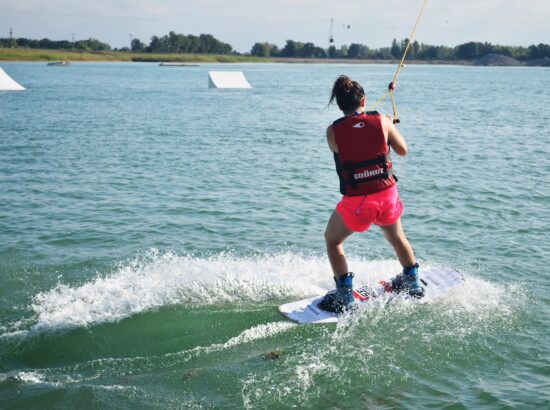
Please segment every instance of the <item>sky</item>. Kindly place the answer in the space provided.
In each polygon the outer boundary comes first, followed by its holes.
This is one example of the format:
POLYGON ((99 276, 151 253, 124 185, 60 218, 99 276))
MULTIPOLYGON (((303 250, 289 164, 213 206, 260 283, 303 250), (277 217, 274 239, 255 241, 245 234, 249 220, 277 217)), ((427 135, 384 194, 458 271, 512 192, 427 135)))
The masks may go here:
MULTIPOLYGON (((249 52, 254 42, 269 42, 283 47, 287 39, 314 43, 319 46, 328 47, 330 20, 334 19, 333 36, 337 47, 343 44, 360 43, 373 48, 390 46, 393 38, 402 39, 408 37, 424 0, 274 0, 270 1, 242 0, 98 0, 91 1, 69 0, 0 0, 0 37, 8 37, 12 27, 14 37, 60 40, 82 39, 95 38, 117 48, 128 46, 132 38, 137 38, 147 44, 153 35, 162 36, 171 31, 183 34, 211 34, 220 40, 230 44, 239 52, 249 52)), ((477 41, 516 46, 550 42, 550 0, 429 0, 416 33, 416 40, 426 44, 454 46, 470 41, 477 41)))

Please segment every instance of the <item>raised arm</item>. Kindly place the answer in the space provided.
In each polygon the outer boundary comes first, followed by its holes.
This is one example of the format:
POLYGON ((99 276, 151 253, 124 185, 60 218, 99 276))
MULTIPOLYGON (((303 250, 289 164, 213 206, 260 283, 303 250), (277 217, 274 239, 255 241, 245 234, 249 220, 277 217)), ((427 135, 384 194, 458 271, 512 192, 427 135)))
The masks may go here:
POLYGON ((394 152, 398 155, 403 156, 407 154, 407 146, 403 136, 402 136, 393 123, 390 117, 386 116, 382 116, 382 124, 384 131, 387 136, 387 140, 389 145, 393 148, 394 152))

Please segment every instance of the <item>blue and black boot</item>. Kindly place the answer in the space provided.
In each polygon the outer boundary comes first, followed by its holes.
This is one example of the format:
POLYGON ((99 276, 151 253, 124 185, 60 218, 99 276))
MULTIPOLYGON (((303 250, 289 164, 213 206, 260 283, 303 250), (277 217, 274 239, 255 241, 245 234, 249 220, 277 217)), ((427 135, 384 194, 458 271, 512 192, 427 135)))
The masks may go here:
POLYGON ((394 292, 408 292, 410 296, 420 298, 424 296, 424 289, 420 281, 418 271, 419 266, 417 262, 415 265, 408 267, 404 267, 402 273, 391 280, 392 284, 392 288, 394 292))
POLYGON ((355 308, 355 301, 353 295, 352 281, 354 276, 351 271, 338 279, 335 278, 336 285, 336 289, 326 294, 318 305, 319 308, 326 311, 340 313, 355 308))

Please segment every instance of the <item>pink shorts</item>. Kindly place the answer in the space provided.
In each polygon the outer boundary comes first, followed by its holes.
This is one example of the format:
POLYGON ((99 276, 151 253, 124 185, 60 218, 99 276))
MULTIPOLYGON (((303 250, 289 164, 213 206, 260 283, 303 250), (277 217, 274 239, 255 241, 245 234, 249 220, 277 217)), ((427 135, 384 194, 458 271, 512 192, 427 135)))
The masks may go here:
POLYGON ((366 230, 373 224, 381 226, 392 225, 399 219, 402 213, 403 206, 398 194, 397 186, 394 186, 385 190, 364 196, 343 196, 341 200, 336 206, 336 210, 342 218, 345 225, 350 229, 357 232, 362 232, 366 230))

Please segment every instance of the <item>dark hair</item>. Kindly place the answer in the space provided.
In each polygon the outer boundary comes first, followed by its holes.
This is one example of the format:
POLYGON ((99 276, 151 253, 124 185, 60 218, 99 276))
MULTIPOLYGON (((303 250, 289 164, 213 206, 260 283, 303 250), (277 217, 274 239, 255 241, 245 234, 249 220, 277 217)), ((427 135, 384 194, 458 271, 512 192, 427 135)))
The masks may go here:
POLYGON ((333 86, 331 97, 329 101, 329 106, 336 97, 337 106, 344 112, 352 112, 360 106, 361 100, 365 95, 363 88, 358 82, 354 81, 349 77, 341 74, 336 80, 333 86))

